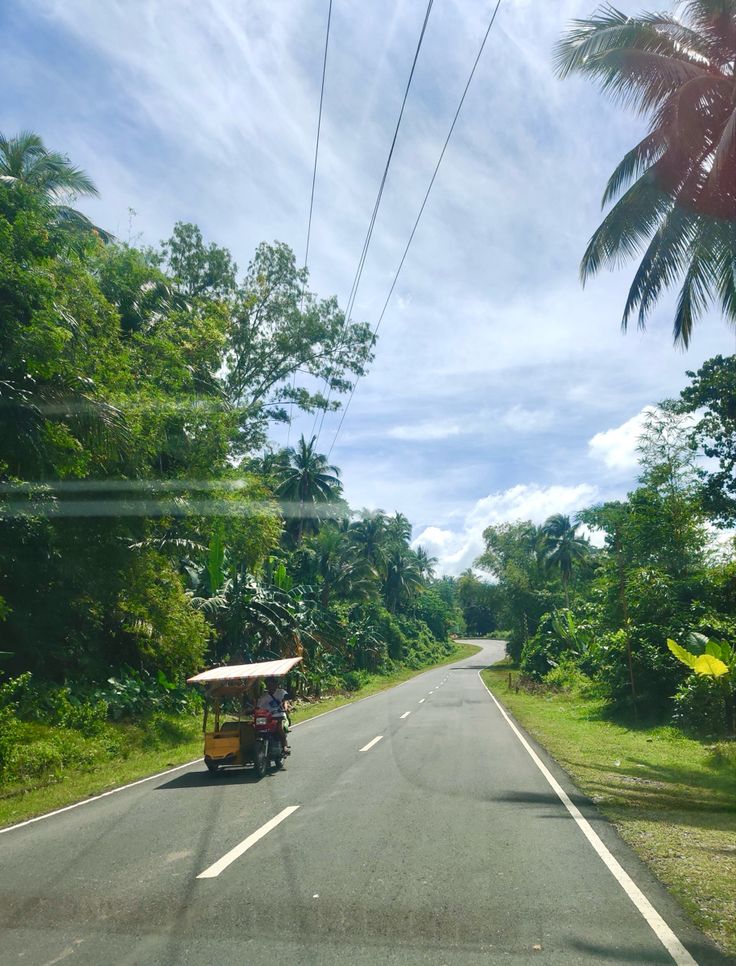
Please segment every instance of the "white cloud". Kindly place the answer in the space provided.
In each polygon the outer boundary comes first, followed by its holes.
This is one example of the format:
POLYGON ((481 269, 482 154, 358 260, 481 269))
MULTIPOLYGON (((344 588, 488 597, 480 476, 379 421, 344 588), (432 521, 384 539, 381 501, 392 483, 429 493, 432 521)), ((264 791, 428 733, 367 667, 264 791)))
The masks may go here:
POLYGON ((578 534, 588 539, 591 545, 598 548, 604 547, 606 538, 604 531, 597 529, 592 529, 585 524, 581 524, 579 527, 578 534))
POLYGON ((521 405, 517 404, 503 414, 500 420, 503 424, 514 431, 519 433, 536 432, 551 425, 554 418, 550 409, 528 409, 521 405))
POLYGON ((454 530, 433 525, 427 527, 415 538, 414 546, 422 545, 434 556, 438 558, 438 571, 455 575, 471 565, 484 549, 482 534, 485 528, 491 525, 527 519, 539 524, 554 513, 573 514, 596 500, 598 491, 596 487, 586 482, 573 486, 554 485, 545 487, 534 484, 521 484, 478 500, 465 516, 460 529, 454 530))
POLYGON ((650 406, 645 408, 619 426, 596 434, 588 442, 590 455, 601 461, 610 469, 625 472, 633 470, 638 466, 638 454, 637 449, 640 437, 643 431, 647 417, 657 410, 650 406))
POLYGON ((395 439, 410 441, 416 441, 439 440, 458 435, 463 432, 462 427, 456 422, 452 420, 426 420, 421 422, 413 424, 398 425, 390 428, 386 431, 386 435, 395 439))

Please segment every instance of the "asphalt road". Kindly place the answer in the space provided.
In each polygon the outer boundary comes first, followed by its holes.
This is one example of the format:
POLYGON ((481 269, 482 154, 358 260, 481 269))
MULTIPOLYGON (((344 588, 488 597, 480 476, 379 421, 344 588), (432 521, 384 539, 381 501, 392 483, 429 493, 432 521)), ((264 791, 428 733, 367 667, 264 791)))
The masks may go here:
POLYGON ((455 964, 524 963, 591 964, 727 963, 684 919, 666 893, 553 762, 536 748, 541 761, 602 845, 596 849, 484 687, 477 670, 502 656, 503 644, 487 641, 481 654, 455 665, 430 671, 398 687, 297 726, 287 769, 258 781, 247 771, 211 778, 201 763, 0 835, 0 961, 4 964, 333 964, 455 964), (686 947, 673 958, 603 859, 609 854, 662 916, 664 932, 686 947))

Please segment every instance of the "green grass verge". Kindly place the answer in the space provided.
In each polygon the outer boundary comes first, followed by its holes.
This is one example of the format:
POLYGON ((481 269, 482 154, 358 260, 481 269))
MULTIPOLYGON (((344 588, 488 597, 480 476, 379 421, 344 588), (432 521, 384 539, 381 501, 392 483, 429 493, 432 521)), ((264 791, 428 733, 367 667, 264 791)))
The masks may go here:
POLYGON ((670 727, 634 729, 608 719, 603 700, 569 692, 533 694, 514 688, 518 673, 504 663, 482 672, 488 686, 525 729, 542 744, 616 827, 621 835, 648 864, 701 929, 729 954, 736 954, 736 742, 702 743, 670 727))
MULTIPOLYGON (((83 766, 62 767, 50 778, 24 783, 0 785, 0 828, 74 803, 111 789, 202 757, 201 718, 181 717, 176 719, 168 719, 169 725, 155 731, 134 725, 108 725, 104 735, 91 738, 86 743, 78 733, 38 726, 40 740, 47 744, 49 740, 62 744, 87 745, 91 749, 94 744, 113 742, 120 752, 110 760, 91 760, 83 766)), ((466 658, 478 652, 480 647, 470 644, 458 644, 451 653, 438 662, 418 669, 402 669, 388 675, 371 675, 367 684, 356 691, 329 697, 298 707, 291 716, 295 723, 390 688, 428 670, 466 658)))

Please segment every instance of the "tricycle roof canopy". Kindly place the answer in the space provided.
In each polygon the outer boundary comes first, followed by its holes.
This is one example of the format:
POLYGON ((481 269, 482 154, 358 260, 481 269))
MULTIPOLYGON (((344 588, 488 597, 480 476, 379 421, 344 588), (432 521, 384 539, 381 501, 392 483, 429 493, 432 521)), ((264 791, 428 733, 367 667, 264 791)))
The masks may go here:
POLYGON ((301 661, 301 657, 284 659, 248 664, 229 666, 224 666, 210 669, 187 679, 187 683, 192 684, 202 683, 203 684, 219 682, 233 682, 241 680, 274 677, 286 674, 297 664, 301 661))

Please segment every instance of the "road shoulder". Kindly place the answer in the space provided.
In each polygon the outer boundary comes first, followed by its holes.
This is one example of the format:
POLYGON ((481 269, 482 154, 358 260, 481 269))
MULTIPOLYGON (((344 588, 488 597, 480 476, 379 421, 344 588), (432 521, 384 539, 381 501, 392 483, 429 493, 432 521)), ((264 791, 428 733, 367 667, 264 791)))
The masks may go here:
MULTIPOLYGON (((565 792, 625 871, 638 886, 700 964, 736 962, 728 933, 724 931, 731 902, 736 902, 732 887, 715 919, 719 928, 711 929, 712 916, 693 915, 693 903, 684 903, 670 882, 657 874, 659 870, 646 850, 641 848, 641 811, 627 819, 625 807, 618 800, 615 804, 600 800, 601 787, 593 770, 593 761, 606 751, 606 741, 593 739, 589 747, 581 740, 576 743, 572 755, 569 743, 562 741, 542 712, 549 710, 550 696, 538 696, 518 700, 513 690, 508 689, 506 676, 508 668, 497 668, 481 672, 482 680, 565 792), (720 941, 721 949, 714 944, 716 940, 720 941), (535 714, 535 701, 540 711, 535 714)), ((712 895, 702 895, 702 904, 707 907, 719 900, 712 895)), ((662 821, 663 815, 650 814, 650 822, 662 821)), ((687 864, 682 862, 682 874, 687 875, 687 864)))

